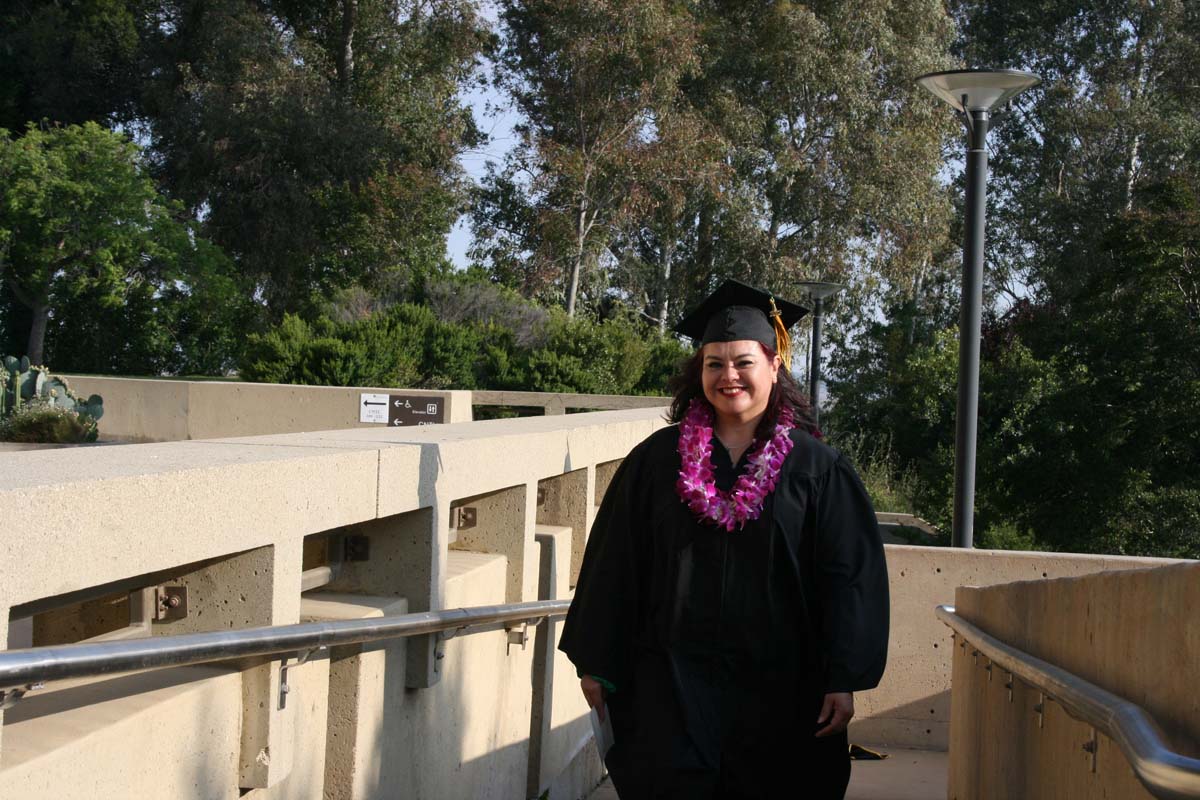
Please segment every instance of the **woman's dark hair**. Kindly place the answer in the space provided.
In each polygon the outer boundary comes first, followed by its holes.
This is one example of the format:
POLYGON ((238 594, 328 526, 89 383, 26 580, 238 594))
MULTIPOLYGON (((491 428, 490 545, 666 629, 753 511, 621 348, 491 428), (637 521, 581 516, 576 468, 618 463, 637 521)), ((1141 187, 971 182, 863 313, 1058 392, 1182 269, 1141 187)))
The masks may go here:
MULTIPOLYGON (((771 437, 780 409, 786 405, 792 409, 796 427, 812 434, 818 433, 813 420, 809 399, 786 368, 782 365, 778 372, 777 382, 773 385, 766 411, 755 432, 757 440, 771 437)), ((707 404, 702 385, 703 353, 701 348, 690 357, 681 361, 674 376, 668 382, 667 387, 673 398, 667 418, 670 423, 678 423, 682 421, 692 400, 697 397, 707 404)), ((773 359, 777 353, 765 344, 759 343, 767 359, 773 359)))

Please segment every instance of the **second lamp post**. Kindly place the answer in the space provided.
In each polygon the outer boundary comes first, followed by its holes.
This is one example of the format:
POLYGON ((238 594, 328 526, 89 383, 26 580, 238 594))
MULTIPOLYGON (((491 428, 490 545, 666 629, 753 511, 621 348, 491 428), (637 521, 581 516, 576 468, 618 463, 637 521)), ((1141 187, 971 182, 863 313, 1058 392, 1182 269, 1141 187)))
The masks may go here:
POLYGON ((844 288, 843 284, 819 281, 800 281, 800 286, 804 287, 813 301, 811 352, 809 378, 810 396, 814 425, 819 424, 819 404, 820 368, 823 300, 844 288))

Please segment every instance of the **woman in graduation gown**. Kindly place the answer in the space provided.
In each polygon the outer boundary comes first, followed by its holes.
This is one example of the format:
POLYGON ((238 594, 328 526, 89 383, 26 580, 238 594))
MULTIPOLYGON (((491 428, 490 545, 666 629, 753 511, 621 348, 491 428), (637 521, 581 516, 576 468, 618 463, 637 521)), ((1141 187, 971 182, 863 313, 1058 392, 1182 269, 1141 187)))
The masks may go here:
POLYGON ((863 484, 846 458, 814 437, 807 403, 786 370, 787 330, 806 310, 729 280, 677 328, 702 346, 675 382, 670 426, 656 432, 631 450, 614 477, 595 520, 560 646, 578 668, 589 704, 611 714, 615 742, 605 761, 621 800, 660 798, 842 798, 850 768, 845 727, 853 713, 853 692, 876 687, 885 668, 888 628, 888 586, 883 550, 875 516, 863 484))

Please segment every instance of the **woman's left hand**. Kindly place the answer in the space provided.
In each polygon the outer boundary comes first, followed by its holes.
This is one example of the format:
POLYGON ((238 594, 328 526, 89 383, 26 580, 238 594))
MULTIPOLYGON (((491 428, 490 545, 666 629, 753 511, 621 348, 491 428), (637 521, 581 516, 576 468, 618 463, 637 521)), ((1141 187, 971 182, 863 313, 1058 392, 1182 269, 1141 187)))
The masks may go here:
POLYGON ((605 722, 605 692, 602 685, 588 674, 581 677, 581 688, 588 706, 596 710, 600 722, 605 722))
POLYGON ((823 737, 843 732, 854 715, 854 706, 853 693, 847 692, 838 692, 825 694, 823 705, 817 723, 829 722, 815 733, 816 737, 823 737))

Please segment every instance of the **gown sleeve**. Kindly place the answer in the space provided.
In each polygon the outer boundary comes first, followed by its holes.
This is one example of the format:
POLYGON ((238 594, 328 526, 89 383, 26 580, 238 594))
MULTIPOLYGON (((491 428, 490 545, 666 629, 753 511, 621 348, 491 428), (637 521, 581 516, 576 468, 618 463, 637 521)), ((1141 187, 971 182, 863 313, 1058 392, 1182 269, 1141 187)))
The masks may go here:
POLYGON ((817 495, 814 566, 817 595, 820 601, 821 636, 826 668, 826 692, 849 692, 873 688, 880 682, 886 662, 889 626, 889 600, 888 579, 883 547, 874 510, 862 481, 844 457, 839 456, 826 475, 817 495))
POLYGON ((645 519, 646 512, 639 509, 638 475, 645 450, 639 448, 630 453, 617 470, 598 511, 588 539, 579 578, 559 643, 559 649, 565 652, 580 673, 600 678, 618 688, 629 684, 640 603, 638 543, 639 520, 645 519))

